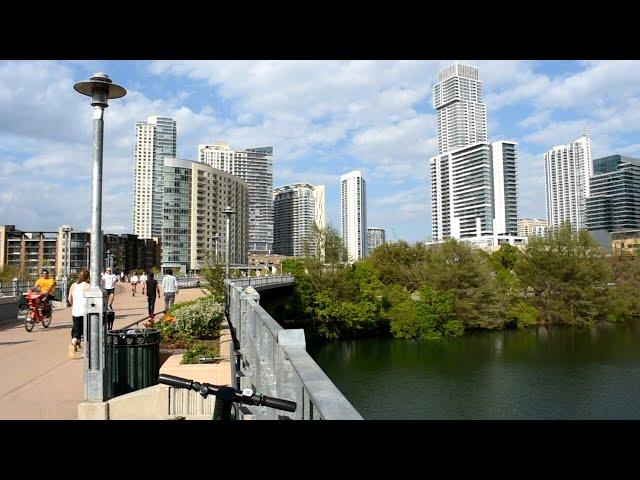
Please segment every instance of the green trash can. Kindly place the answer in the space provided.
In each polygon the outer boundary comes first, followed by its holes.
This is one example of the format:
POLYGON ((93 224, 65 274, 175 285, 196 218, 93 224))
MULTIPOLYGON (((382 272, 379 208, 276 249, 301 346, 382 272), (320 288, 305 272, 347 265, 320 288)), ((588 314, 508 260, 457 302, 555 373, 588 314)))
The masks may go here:
POLYGON ((106 388, 107 399, 109 399, 158 384, 159 369, 160 365, 159 350, 161 339, 161 330, 148 328, 142 329, 134 329, 130 328, 125 330, 114 330, 107 332, 105 346, 106 388))

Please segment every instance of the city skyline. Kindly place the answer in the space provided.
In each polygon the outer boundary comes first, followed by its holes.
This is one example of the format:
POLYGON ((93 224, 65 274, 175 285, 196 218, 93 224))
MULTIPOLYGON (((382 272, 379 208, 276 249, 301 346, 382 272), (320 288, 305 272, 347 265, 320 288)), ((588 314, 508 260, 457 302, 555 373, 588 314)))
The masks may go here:
MULTIPOLYGON (((440 70, 454 63, 454 59, 438 61, 237 61, 196 62, 74 61, 0 61, 0 136, 0 223, 20 225, 24 229, 53 229, 62 224, 71 224, 81 231, 90 224, 91 118, 82 99, 73 92, 72 83, 102 69, 127 88, 129 95, 106 110, 104 186, 104 231, 132 234, 135 123, 153 115, 172 118, 178 123, 178 158, 196 158, 198 144, 221 138, 234 146, 273 145, 275 153, 273 185, 306 182, 326 185, 327 222, 340 227, 340 175, 346 171, 361 169, 368 185, 369 222, 393 232, 388 240, 424 241, 431 235, 429 186, 426 163, 438 150, 436 113, 432 110, 432 90, 440 70), (30 98, 12 86, 33 87, 55 77, 44 94, 48 109, 40 109, 43 99, 30 98), (39 209, 27 200, 37 191, 39 209), (78 208, 80 198, 86 198, 86 209, 78 208)), ((518 142, 518 171, 520 180, 518 216, 545 218, 543 153, 577 138, 588 123, 594 158, 616 154, 640 156, 635 106, 640 100, 640 61, 489 61, 459 60, 480 69, 490 139, 504 138, 518 142)))

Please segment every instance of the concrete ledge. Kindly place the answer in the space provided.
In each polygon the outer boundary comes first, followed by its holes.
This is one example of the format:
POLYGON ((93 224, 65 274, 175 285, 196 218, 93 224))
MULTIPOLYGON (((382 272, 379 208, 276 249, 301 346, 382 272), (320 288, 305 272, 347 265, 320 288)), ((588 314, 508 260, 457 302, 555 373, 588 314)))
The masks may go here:
POLYGON ((109 407, 108 402, 80 402, 78 405, 78 420, 109 420, 109 407))

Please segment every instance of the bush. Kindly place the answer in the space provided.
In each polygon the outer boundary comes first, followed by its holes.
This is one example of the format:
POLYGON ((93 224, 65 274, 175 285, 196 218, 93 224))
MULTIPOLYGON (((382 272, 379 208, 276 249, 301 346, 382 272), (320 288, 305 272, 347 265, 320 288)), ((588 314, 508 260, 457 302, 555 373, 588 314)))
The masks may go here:
POLYGON ((182 364, 192 364, 199 363, 199 359, 202 357, 213 358, 219 356, 219 344, 216 342, 208 342, 198 342, 192 345, 188 350, 183 356, 182 360, 182 364))
POLYGON ((223 308, 222 304, 216 302, 210 297, 206 297, 197 302, 183 307, 175 311, 175 321, 177 333, 193 338, 212 338, 217 336, 220 325, 223 319, 223 308))

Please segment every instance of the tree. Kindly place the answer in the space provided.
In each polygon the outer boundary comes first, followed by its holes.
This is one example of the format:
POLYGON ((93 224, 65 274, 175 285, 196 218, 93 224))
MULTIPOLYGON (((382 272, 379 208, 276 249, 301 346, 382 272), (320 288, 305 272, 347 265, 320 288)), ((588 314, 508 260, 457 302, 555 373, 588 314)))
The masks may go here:
POLYGON ((563 226, 554 235, 546 238, 531 238, 527 248, 522 255, 521 261, 516 263, 515 270, 525 290, 531 290, 533 295, 531 301, 538 311, 541 319, 545 324, 562 323, 588 324, 606 318, 606 311, 611 305, 610 284, 613 277, 611 267, 606 261, 602 250, 586 231, 574 232, 567 226, 563 226))
POLYGON ((205 291, 212 295, 215 301, 222 303, 224 300, 226 289, 224 282, 226 271, 218 261, 213 253, 209 251, 203 252, 201 274, 203 281, 202 286, 205 291))

